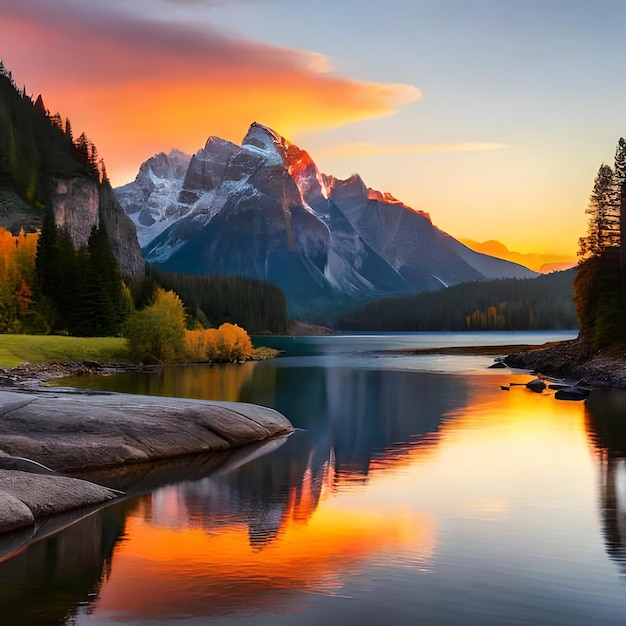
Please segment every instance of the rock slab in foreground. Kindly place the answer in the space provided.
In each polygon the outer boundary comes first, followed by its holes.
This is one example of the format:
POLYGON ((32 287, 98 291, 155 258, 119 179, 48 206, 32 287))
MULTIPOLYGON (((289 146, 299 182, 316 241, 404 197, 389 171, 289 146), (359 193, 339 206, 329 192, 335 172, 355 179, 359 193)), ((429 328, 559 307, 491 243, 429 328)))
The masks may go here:
POLYGON ((78 479, 53 475, 40 475, 14 470, 0 470, 0 532, 5 532, 29 525, 40 519, 71 509, 103 502, 114 498, 117 494, 108 488, 78 479))
POLYGON ((203 452, 219 451, 290 434, 294 428, 286 418, 272 409, 244 403, 207 401, 121 394, 85 394, 45 393, 34 395, 0 391, 0 449, 14 456, 27 457, 60 472, 67 472, 117 466, 124 464, 146 462, 203 452))

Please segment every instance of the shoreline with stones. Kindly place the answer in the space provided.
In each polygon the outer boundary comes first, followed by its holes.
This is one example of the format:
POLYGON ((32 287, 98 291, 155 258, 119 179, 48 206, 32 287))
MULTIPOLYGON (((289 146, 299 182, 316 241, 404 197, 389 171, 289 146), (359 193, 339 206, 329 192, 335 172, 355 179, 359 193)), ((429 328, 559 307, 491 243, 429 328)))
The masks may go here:
POLYGON ((593 352, 581 338, 571 340, 552 342, 540 345, 522 345, 462 346, 384 351, 376 351, 381 354, 432 355, 493 356, 496 364, 501 363, 509 368, 527 370, 538 375, 552 377, 591 387, 626 389, 626 353, 593 352))
POLYGON ((550 376, 590 387, 626 389, 626 354, 622 353, 594 351, 580 338, 573 339, 509 354, 501 360, 507 367, 529 370, 539 375, 550 376))

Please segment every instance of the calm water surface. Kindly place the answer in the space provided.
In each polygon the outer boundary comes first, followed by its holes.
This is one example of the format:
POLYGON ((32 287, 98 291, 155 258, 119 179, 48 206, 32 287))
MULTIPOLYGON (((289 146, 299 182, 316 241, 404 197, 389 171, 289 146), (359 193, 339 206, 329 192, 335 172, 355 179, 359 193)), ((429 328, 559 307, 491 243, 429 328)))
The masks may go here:
POLYGON ((626 622, 626 504, 625 500, 626 393, 594 391, 586 403, 556 401, 551 392, 536 394, 520 386, 501 392, 500 385, 530 379, 522 373, 486 369, 491 357, 388 355, 375 350, 444 345, 535 343, 573 335, 490 333, 479 335, 456 334, 368 335, 281 340, 287 356, 272 361, 234 366, 171 367, 156 375, 115 375, 63 381, 73 385, 143 393, 246 401, 274 407, 291 419, 298 431, 274 449, 243 451, 218 467, 199 458, 170 466, 129 486, 135 494, 0 563, 0 624, 169 624, 324 625, 449 624, 620 624, 626 622))

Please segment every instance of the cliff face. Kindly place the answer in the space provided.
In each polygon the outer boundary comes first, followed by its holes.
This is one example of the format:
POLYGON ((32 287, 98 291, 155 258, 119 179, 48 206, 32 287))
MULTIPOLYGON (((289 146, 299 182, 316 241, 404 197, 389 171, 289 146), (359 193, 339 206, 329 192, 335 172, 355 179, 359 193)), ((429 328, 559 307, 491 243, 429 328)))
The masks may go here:
POLYGON ((98 186, 96 182, 85 178, 71 178, 69 179, 57 179, 52 182, 51 201, 55 222, 59 228, 69 235, 75 247, 86 246, 93 226, 99 226, 99 201, 98 186))
POLYGON ((64 125, 59 116, 50 116, 40 95, 35 102, 17 87, 10 73, 0 64, 0 225, 15 234, 22 228, 27 232, 34 232, 42 228, 46 208, 52 209, 55 224, 69 235, 76 248, 87 245, 93 226, 99 226, 102 219, 108 231, 109 243, 123 273, 132 276, 142 272, 144 266, 134 226, 115 199, 108 183, 99 183, 102 174, 95 147, 83 133, 78 140, 74 140, 69 125, 64 125))
POLYGON ((99 198, 100 214, 106 228, 112 252, 118 262, 122 274, 133 276, 143 274, 145 265, 137 237, 135 226, 125 213, 115 196, 109 183, 105 182, 99 186, 99 198))
POLYGON ((99 227, 101 218, 108 233, 110 246, 123 274, 133 276, 143 273, 144 263, 139 246, 134 225, 125 213, 116 199, 108 182, 100 184, 90 179, 79 177, 64 179, 55 179, 52 184, 50 197, 56 226, 68 234, 76 248, 87 245, 93 226, 99 227))

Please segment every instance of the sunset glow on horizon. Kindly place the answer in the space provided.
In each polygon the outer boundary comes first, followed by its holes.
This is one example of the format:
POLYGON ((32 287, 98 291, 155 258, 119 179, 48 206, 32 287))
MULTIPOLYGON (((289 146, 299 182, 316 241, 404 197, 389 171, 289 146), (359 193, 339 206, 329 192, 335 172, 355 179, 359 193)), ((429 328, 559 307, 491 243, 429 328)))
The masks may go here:
POLYGON ((85 131, 98 147, 114 187, 131 181, 146 158, 175 148, 193 154, 213 135, 239 144, 252 121, 262 122, 308 151, 323 172, 343 179, 358 171, 367 185, 431 215, 434 224, 455 237, 479 242, 498 241, 517 253, 534 255, 536 265, 575 260, 577 244, 586 227, 585 207, 600 162, 611 162, 617 138, 626 133, 623 112, 626 90, 616 78, 619 64, 619 37, 611 36, 626 8, 615 0, 599 2, 610 12, 583 2, 488 3, 483 0, 397 1, 392 8, 377 0, 308 3, 279 0, 192 0, 152 0, 97 2, 26 0, 0 0, 0 57, 18 84, 36 97, 40 92, 49 111, 70 118, 75 134, 85 131))

